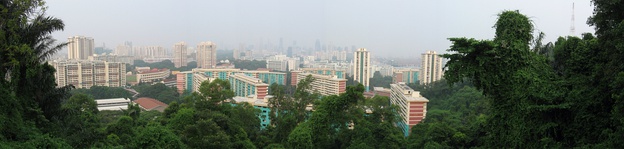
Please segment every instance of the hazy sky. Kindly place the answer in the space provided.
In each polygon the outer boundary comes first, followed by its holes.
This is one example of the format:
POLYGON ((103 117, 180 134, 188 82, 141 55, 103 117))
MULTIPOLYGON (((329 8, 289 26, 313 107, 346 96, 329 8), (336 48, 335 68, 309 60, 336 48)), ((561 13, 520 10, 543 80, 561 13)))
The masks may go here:
POLYGON ((592 14, 593 8, 589 1, 573 0, 480 0, 473 1, 459 0, 420 1, 412 0, 385 0, 381 1, 363 0, 317 0, 303 1, 281 0, 226 0, 212 1, 204 0, 198 1, 111 0, 89 1, 79 0, 52 0, 47 2, 49 15, 62 19, 66 25, 65 30, 53 33, 54 37, 61 41, 67 41, 67 37, 78 35, 93 37, 98 47, 103 44, 112 49, 125 41, 132 41, 134 46, 144 46, 159 45, 169 49, 177 42, 184 41, 192 48, 202 41, 215 41, 219 48, 238 48, 239 43, 255 44, 271 42, 276 45, 282 37, 285 47, 291 46, 295 39, 298 46, 313 47, 317 39, 326 44, 341 46, 355 46, 366 48, 376 56, 409 57, 417 56, 427 50, 443 52, 450 46, 449 37, 468 37, 480 39, 491 39, 494 35, 493 25, 499 13, 504 10, 518 10, 532 19, 536 29, 545 32, 547 41, 555 41, 557 37, 570 35, 572 2, 575 2, 575 19, 576 35, 586 32, 594 32, 594 29, 586 24, 587 18, 592 14))

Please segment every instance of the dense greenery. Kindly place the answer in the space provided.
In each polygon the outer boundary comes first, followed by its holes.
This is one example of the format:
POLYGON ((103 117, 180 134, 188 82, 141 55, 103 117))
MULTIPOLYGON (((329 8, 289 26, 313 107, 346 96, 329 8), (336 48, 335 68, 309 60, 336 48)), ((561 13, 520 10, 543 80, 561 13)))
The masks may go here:
POLYGON ((70 94, 77 94, 79 93, 88 95, 95 99, 99 99, 120 98, 131 98, 133 94, 123 88, 119 87, 115 87, 97 86, 93 86, 88 89, 75 89, 71 90, 70 94))
POLYGON ((575 147, 598 148, 618 148, 624 145, 620 139, 622 135, 622 104, 624 67, 621 61, 624 42, 621 37, 624 33, 624 16, 620 15, 623 7, 621 1, 595 1, 596 8, 595 15, 589 19, 589 24, 596 27, 596 37, 585 33, 582 38, 574 37, 560 37, 553 48, 536 47, 530 48, 533 26, 528 18, 516 11, 508 11, 501 13, 495 25, 496 35, 493 40, 479 40, 463 38, 450 38, 453 44, 449 50, 455 53, 443 55, 451 61, 446 64, 448 71, 444 77, 452 84, 467 79, 483 92, 490 107, 488 116, 484 118, 484 134, 480 136, 485 147, 522 148, 566 148, 575 147), (549 52, 542 49, 551 49, 555 51, 549 52))
MULTIPOLYGON (((367 100, 362 96, 364 89, 363 85, 349 86, 344 94, 320 97, 311 85, 313 78, 307 77, 293 89, 273 84, 270 91, 274 98, 269 99, 271 125, 261 130, 258 110, 247 102, 237 103, 230 99, 235 95, 228 81, 218 80, 201 83, 200 91, 191 94, 178 101, 169 101, 169 106, 163 113, 142 111, 137 105, 128 105, 128 109, 120 112, 98 111, 93 97, 128 96, 119 89, 94 87, 114 92, 109 94, 92 90, 71 90, 72 86, 57 87, 54 80, 54 69, 44 61, 66 44, 56 44, 50 33, 62 29, 64 25, 61 20, 45 15, 44 2, 36 0, 0 1, 0 43, 0 97, 0 148, 622 148, 624 135, 624 64, 620 62, 624 55, 624 7, 621 1, 593 1, 596 8, 588 23, 596 27, 596 36, 585 34, 581 37, 561 37, 553 44, 541 44, 542 34, 532 37, 533 26, 528 18, 516 11, 503 11, 495 25, 496 35, 493 40, 480 40, 465 38, 450 38, 453 44, 444 57, 449 58, 445 80, 425 85, 410 84, 414 89, 430 100, 426 119, 411 129, 411 134, 407 139, 395 124, 399 120, 396 107, 389 104, 389 98, 377 96, 367 100)), ((159 84, 152 86, 140 86, 134 87, 145 96, 166 96, 162 99, 178 99, 175 90, 159 84)))
POLYGON ((175 101, 179 102, 180 96, 176 88, 174 87, 169 87, 161 83, 157 83, 152 85, 148 84, 143 84, 136 86, 131 87, 136 90, 140 94, 136 96, 139 97, 148 97, 156 99, 164 103, 170 103, 175 101))
POLYGON ((250 60, 232 60, 234 61, 230 61, 236 66, 234 67, 240 69, 245 70, 255 70, 259 68, 266 68, 266 61, 250 60))
POLYGON ((373 76, 369 81, 370 81, 370 89, 373 89, 373 87, 379 87, 390 88, 390 84, 392 84, 392 76, 383 76, 379 71, 375 71, 375 72, 373 76))

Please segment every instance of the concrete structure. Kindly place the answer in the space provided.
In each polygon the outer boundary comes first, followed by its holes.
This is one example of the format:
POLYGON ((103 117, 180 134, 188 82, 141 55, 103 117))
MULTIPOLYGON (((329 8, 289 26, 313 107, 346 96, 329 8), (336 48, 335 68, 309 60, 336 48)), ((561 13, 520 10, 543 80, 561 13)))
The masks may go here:
POLYGON ((305 73, 308 73, 326 75, 333 75, 338 76, 336 77, 340 79, 344 79, 346 78, 346 74, 345 70, 340 69, 326 68, 302 68, 299 70, 305 73))
POLYGON ((187 66, 187 44, 184 42, 178 42, 180 43, 176 43, 173 48, 174 55, 173 62, 176 68, 187 66))
POLYGON ((99 61, 114 62, 118 62, 134 65, 134 57, 132 56, 128 56, 105 54, 100 55, 94 54, 92 56, 88 56, 88 60, 93 61, 99 61))
POLYGON ((415 91, 402 82, 395 84, 391 84, 391 91, 390 102, 398 107, 397 112, 401 120, 397 124, 403 131, 404 135, 407 136, 411 131, 411 127, 419 123, 426 117, 427 107, 428 100, 420 95, 419 91, 415 91))
POLYGON ((367 93, 369 90, 369 81, 371 77, 370 53, 364 48, 361 48, 354 52, 353 63, 354 68, 353 71, 353 76, 354 81, 360 83, 365 87, 367 93))
POLYGON ((406 69, 399 69, 394 71, 393 76, 393 83, 404 82, 407 84, 412 83, 419 83, 419 71, 418 69, 408 68, 406 69))
POLYGON ((391 93, 391 90, 386 88, 380 87, 374 87, 373 90, 374 95, 377 96, 381 96, 390 97, 391 93))
POLYGON ((116 111, 127 110, 128 108, 128 103, 129 105, 131 101, 129 99, 121 98, 113 98, 109 99, 96 99, 97 107, 99 111, 108 110, 112 111, 116 111))
POLYGON ((266 68, 271 69, 269 70, 282 71, 287 71, 288 67, 288 61, 280 60, 266 60, 266 68))
POLYGON ((161 69, 153 68, 154 69, 146 70, 138 70, 137 73, 137 82, 156 82, 161 81, 167 78, 171 75, 171 71, 170 70, 165 68, 161 69))
POLYGON ((434 51, 426 51, 428 52, 422 54, 422 63, 420 74, 419 76, 420 84, 427 84, 442 79, 443 74, 442 59, 443 58, 434 51))
POLYGON ((75 36, 73 37, 69 37, 68 40, 68 46, 67 44, 68 50, 68 59, 73 60, 87 60, 89 55, 90 56, 94 54, 94 39, 90 37, 79 36, 75 36))
POLYGON ((124 56, 133 56, 134 52, 133 54, 132 43, 130 42, 126 42, 123 44, 121 44, 117 46, 114 52, 115 55, 124 56))
POLYGON ((53 61, 49 63, 56 69, 55 76, 55 80, 58 86, 65 86, 71 84, 78 88, 89 88, 93 86, 121 87, 126 85, 126 64, 117 62, 93 61, 64 60, 62 61, 53 61))
POLYGON ((182 72, 178 72, 176 75, 176 86, 178 90, 178 93, 182 94, 186 91, 191 89, 193 85, 192 84, 193 79, 192 74, 193 76, 192 71, 186 71, 182 72), (190 84, 186 82, 191 82, 190 84))
POLYGON ((217 62, 217 58, 216 53, 217 53, 215 44, 209 41, 207 42, 201 42, 201 43, 197 45, 197 56, 196 54, 197 66, 199 68, 213 68, 216 66, 217 62))
POLYGON ((199 89, 202 83, 205 82, 209 83, 216 78, 211 78, 205 74, 203 73, 192 73, 192 86, 193 92, 200 92, 199 89))
POLYGON ((210 81, 216 79, 229 80, 231 76, 237 73, 241 73, 247 76, 259 79, 266 84, 271 84, 275 83, 281 85, 285 85, 286 81, 286 74, 279 72, 271 72, 267 70, 261 71, 262 70, 250 71, 242 71, 238 69, 193 69, 192 71, 180 72, 177 75, 177 83, 176 85, 180 93, 186 91, 190 92, 197 91, 197 90, 193 88, 198 88, 201 82, 193 82, 197 79, 206 80, 210 81), (197 75, 201 73, 201 76, 197 75))
MULTIPOLYGON (((135 59, 140 59, 145 61, 149 61, 152 59, 162 59, 166 58, 168 59, 172 57, 170 56, 169 56, 164 48, 160 46, 145 46, 141 47, 133 47, 133 51, 135 59)), ((156 61, 159 62, 161 61, 156 61)))
POLYGON ((142 97, 132 101, 137 104, 138 104, 140 108, 144 110, 149 111, 155 110, 160 112, 164 112, 164 111, 168 106, 168 105, 162 102, 152 98, 146 97, 142 97))
POLYGON ((302 80, 306 78, 310 74, 314 80, 311 84, 312 88, 312 90, 317 91, 323 96, 336 95, 346 92, 346 79, 340 79, 336 77, 338 76, 327 75, 323 75, 307 73, 297 73, 297 78, 296 76, 297 83, 302 80))
POLYGON ((269 85, 262 82, 262 80, 251 77, 246 75, 242 73, 237 73, 235 74, 230 76, 229 79, 231 87, 231 88, 235 93, 236 96, 243 96, 241 97, 253 96, 258 99, 263 99, 268 93, 268 87, 269 85))
POLYGON ((243 97, 239 96, 235 96, 232 100, 236 101, 236 104, 247 103, 251 104, 255 108, 260 110, 260 115, 259 113, 258 117, 260 120, 261 129, 265 129, 266 127, 270 125, 270 116, 271 110, 269 106, 268 105, 269 99, 273 97, 269 95, 264 98, 260 99, 253 96, 243 97))

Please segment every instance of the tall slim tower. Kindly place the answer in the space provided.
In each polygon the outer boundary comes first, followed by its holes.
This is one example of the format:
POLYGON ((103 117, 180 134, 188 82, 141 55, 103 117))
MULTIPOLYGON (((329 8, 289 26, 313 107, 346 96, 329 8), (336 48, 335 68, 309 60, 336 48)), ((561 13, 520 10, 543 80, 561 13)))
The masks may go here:
POLYGON ((79 36, 75 36, 73 37, 69 37, 68 40, 68 59, 83 60, 89 59, 88 58, 88 56, 92 56, 94 53, 94 42, 93 38, 89 37, 79 36))
POLYGON ((369 90, 369 80, 371 75, 370 54, 365 48, 360 48, 354 53, 353 62, 353 72, 354 78, 353 76, 354 81, 360 83, 365 87, 367 93, 369 90))
POLYGON ((428 52, 422 54, 422 63, 421 70, 419 76, 420 84, 427 84, 441 79, 443 75, 442 64, 442 57, 441 57, 434 51, 426 51, 428 52))
POLYGON ((173 62, 175 66, 175 67, 179 68, 180 67, 187 66, 187 44, 184 42, 179 42, 175 44, 173 48, 174 56, 173 62))
POLYGON ((570 32, 570 36, 574 36, 575 34, 575 24, 574 26, 575 22, 574 9, 574 4, 573 2, 572 11, 571 23, 570 32))
POLYGON ((200 68, 214 68, 216 65, 216 59, 217 61, 216 52, 216 45, 212 42, 209 41, 205 42, 201 42, 201 43, 197 45, 197 59, 197 67, 200 68))

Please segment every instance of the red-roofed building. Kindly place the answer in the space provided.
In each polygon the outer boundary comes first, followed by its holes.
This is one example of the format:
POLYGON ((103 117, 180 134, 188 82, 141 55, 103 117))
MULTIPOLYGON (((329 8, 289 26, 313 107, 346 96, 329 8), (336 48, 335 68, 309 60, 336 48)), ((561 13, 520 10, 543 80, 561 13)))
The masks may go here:
POLYGON ((132 101, 137 104, 143 109, 147 111, 156 110, 162 112, 168 107, 168 105, 155 99, 146 97, 142 97, 132 101))

